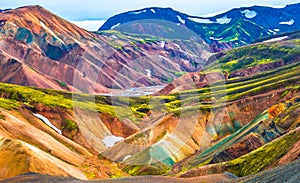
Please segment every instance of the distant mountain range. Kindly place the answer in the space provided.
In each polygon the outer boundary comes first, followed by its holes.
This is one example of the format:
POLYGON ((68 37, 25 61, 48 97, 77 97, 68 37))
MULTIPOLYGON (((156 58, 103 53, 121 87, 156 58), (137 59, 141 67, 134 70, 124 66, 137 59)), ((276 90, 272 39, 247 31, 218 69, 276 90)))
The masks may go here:
MULTIPOLYGON (((131 28, 127 28, 126 31, 133 33, 153 33, 149 31, 145 31, 145 26, 135 26, 133 21, 149 21, 149 19, 156 20, 163 20, 172 22, 181 26, 184 25, 204 39, 207 43, 212 45, 216 51, 249 44, 259 38, 271 35, 294 31, 298 30, 300 26, 300 4, 295 4, 289 5, 283 8, 276 8, 260 6, 245 7, 241 8, 236 8, 224 13, 210 17, 201 17, 188 15, 174 10, 170 8, 147 8, 139 10, 122 13, 109 18, 99 30, 109 30, 111 29, 120 30, 121 25, 132 22, 131 28)), ((156 25, 156 27, 152 24, 150 29, 162 29, 161 25, 156 25)), ((156 30, 156 36, 165 36, 163 35, 158 35, 156 30)))

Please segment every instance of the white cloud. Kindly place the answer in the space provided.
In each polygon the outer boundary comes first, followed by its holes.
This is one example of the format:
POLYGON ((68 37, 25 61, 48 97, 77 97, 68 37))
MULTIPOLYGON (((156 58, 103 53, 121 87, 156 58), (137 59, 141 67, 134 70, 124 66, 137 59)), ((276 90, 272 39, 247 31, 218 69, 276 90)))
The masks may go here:
POLYGON ((89 31, 96 31, 104 24, 106 20, 85 20, 81 21, 70 21, 76 25, 89 31))

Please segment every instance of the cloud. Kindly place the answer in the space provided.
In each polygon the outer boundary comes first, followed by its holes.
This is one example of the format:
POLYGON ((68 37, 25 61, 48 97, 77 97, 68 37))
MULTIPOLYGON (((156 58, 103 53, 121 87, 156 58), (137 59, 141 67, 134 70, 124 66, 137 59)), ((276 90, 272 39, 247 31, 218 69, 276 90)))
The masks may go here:
POLYGON ((96 31, 104 24, 106 20, 85 20, 81 21, 70 21, 76 25, 89 31, 96 31))

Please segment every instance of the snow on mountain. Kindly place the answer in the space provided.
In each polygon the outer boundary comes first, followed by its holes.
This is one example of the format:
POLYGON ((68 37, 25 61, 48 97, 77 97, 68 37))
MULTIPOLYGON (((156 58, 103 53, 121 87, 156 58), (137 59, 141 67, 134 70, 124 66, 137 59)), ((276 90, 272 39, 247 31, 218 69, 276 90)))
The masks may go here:
POLYGON ((255 17, 257 14, 257 12, 256 11, 252 11, 248 9, 242 11, 241 12, 245 17, 250 19, 255 17))
POLYGON ((185 24, 185 21, 181 16, 177 15, 177 17, 180 23, 181 22, 183 24, 185 24))
POLYGON ((198 23, 216 23, 214 22, 209 19, 197 18, 193 18, 189 17, 188 19, 198 23))
POLYGON ((42 115, 38 114, 34 114, 36 113, 32 114, 41 120, 51 128, 57 132, 57 133, 62 134, 62 131, 54 126, 47 118, 42 115))
POLYGON ((224 17, 216 19, 217 23, 222 24, 227 24, 231 22, 231 18, 227 18, 227 15, 224 16, 224 17))
POLYGON ((103 140, 104 145, 105 143, 106 148, 109 148, 115 145, 115 143, 116 143, 123 140, 124 139, 123 137, 119 137, 112 135, 110 136, 106 136, 103 140))
POLYGON ((293 20, 295 19, 290 19, 292 20, 280 22, 279 24, 284 25, 293 25, 295 21, 293 20))

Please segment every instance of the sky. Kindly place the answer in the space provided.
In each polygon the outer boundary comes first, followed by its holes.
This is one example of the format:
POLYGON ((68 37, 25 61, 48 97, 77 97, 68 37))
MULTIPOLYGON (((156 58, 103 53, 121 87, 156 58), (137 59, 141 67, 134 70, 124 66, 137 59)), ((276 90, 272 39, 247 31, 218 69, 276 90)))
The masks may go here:
POLYGON ((181 12, 197 16, 212 14, 216 12, 223 12, 238 7, 246 7, 254 5, 262 5, 280 7, 287 4, 299 3, 300 1, 290 0, 216 0, 212 1, 206 0, 0 0, 0 9, 13 8, 29 5, 40 5, 58 15, 77 24, 81 24, 81 26, 93 26, 88 29, 99 26, 95 24, 101 24, 105 21, 83 21, 86 20, 105 20, 116 14, 131 10, 135 10, 147 7, 170 7, 181 12))

